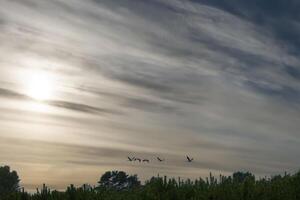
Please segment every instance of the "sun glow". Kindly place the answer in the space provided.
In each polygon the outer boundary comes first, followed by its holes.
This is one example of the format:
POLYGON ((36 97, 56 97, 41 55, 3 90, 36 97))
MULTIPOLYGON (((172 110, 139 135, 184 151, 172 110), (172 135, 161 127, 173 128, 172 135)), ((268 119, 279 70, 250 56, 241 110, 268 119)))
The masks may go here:
POLYGON ((28 96, 36 100, 40 101, 49 100, 49 99, 53 98, 54 92, 54 86, 55 84, 53 78, 49 73, 42 71, 29 71, 27 77, 27 82, 25 83, 26 87, 26 92, 28 96))

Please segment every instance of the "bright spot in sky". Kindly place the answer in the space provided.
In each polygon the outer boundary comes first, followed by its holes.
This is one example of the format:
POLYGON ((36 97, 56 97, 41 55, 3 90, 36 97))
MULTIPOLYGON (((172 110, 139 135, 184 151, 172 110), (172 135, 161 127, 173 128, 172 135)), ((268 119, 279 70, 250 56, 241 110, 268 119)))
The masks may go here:
POLYGON ((26 94, 30 97, 36 100, 42 101, 44 100, 48 100, 52 98, 53 98, 54 92, 54 85, 55 85, 54 81, 52 77, 49 73, 42 71, 33 71, 35 70, 28 72, 26 79, 27 79, 26 86, 26 94))

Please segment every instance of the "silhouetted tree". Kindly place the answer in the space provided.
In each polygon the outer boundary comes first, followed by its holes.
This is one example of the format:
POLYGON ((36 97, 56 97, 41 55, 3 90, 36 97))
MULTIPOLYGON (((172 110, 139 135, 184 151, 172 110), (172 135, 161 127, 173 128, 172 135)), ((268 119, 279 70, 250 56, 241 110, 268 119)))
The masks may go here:
POLYGON ((4 195, 9 193, 17 191, 19 187, 19 181, 20 181, 16 171, 10 171, 10 167, 8 166, 3 166, 5 167, 0 167, 0 194, 4 194, 4 195))
POLYGON ((263 178, 256 180, 252 174, 240 172, 235 173, 234 176, 225 176, 219 175, 219 182, 216 177, 211 174, 206 180, 201 178, 194 180, 196 181, 178 179, 178 182, 174 179, 168 179, 166 176, 162 177, 153 177, 142 186, 132 189, 130 189, 131 182, 140 184, 136 176, 129 176, 124 172, 112 171, 114 172, 106 172, 101 178, 99 182, 102 186, 95 190, 94 188, 86 189, 86 186, 77 188, 72 184, 65 192, 51 191, 44 184, 42 189, 33 194, 27 193, 23 190, 19 192, 12 192, 4 197, 0 192, 0 200, 90 200, 94 199, 101 200, 155 200, 232 200, 300 200, 300 172, 293 175, 285 174, 284 176, 280 175, 269 178, 263 178))
POLYGON ((130 188, 137 187, 141 185, 140 181, 138 179, 137 175, 130 175, 132 176, 128 176, 127 180, 128 184, 129 189, 130 188))
POLYGON ((99 182, 98 182, 100 187, 104 187, 110 189, 115 189, 119 190, 123 189, 127 189, 139 186, 140 185, 140 181, 138 181, 138 179, 136 175, 130 176, 125 173, 126 172, 120 171, 106 171, 101 177, 99 182))
POLYGON ((255 176, 249 172, 236 172, 234 173, 233 174, 233 181, 238 183, 242 183, 247 179, 255 180, 255 176))

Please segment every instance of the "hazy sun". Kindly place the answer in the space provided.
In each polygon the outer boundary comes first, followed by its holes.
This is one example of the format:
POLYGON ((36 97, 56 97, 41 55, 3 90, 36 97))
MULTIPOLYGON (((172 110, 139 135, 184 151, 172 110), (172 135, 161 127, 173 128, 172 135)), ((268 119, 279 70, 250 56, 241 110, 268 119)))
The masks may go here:
POLYGON ((47 100, 52 98, 54 93, 54 83, 53 79, 49 73, 41 71, 32 71, 28 73, 27 77, 26 88, 26 92, 28 96, 36 100, 43 101, 43 100, 47 100))

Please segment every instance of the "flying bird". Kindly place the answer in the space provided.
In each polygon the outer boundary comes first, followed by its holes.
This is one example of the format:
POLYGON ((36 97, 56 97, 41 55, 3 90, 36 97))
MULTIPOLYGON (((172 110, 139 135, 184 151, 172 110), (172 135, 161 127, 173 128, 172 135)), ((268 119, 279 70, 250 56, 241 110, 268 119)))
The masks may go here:
POLYGON ((190 156, 186 156, 186 157, 188 161, 189 162, 191 162, 195 159, 188 157, 190 156))
POLYGON ((157 160, 160 162, 165 161, 165 159, 160 159, 162 158, 157 157, 157 160))
POLYGON ((139 158, 134 158, 135 161, 137 161, 141 162, 142 160, 139 158))
POLYGON ((150 161, 148 159, 144 159, 141 161, 149 163, 150 161))
POLYGON ((128 161, 132 162, 133 160, 134 162, 134 157, 132 158, 131 159, 128 155, 127 159, 128 157, 128 161))

